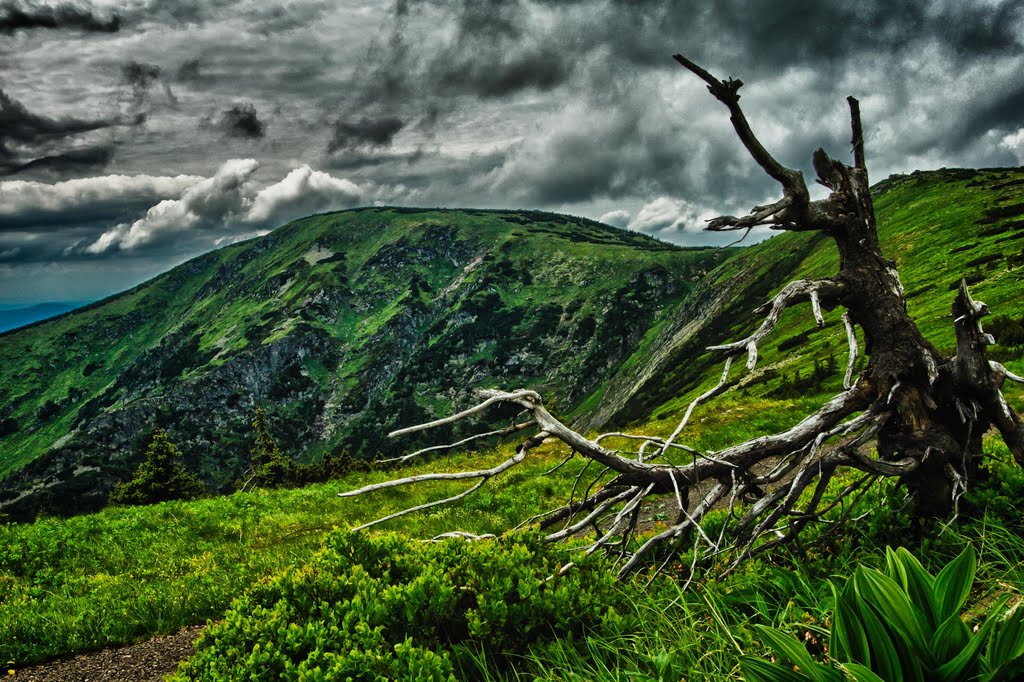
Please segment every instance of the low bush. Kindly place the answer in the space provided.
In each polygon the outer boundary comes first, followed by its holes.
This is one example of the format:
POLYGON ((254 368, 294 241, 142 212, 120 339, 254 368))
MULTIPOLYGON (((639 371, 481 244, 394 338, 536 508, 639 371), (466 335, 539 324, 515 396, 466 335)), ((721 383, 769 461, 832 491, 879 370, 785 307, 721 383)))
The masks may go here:
POLYGON ((539 533, 516 535, 490 541, 469 542, 457 539, 430 543, 415 542, 392 534, 375 538, 347 531, 336 531, 328 536, 325 548, 306 566, 287 571, 235 601, 222 622, 213 625, 198 642, 196 655, 181 667, 175 680, 238 679, 258 680, 385 679, 418 680, 456 680, 462 658, 470 667, 482 651, 493 666, 506 666, 537 642, 582 638, 586 633, 610 634, 625 627, 619 607, 624 599, 609 570, 598 557, 584 557, 563 574, 564 549, 543 544, 539 533))

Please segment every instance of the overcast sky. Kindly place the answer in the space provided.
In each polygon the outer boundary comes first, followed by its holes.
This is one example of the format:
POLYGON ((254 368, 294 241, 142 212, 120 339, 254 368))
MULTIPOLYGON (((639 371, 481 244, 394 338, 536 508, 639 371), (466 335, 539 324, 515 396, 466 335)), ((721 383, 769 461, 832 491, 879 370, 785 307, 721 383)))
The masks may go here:
POLYGON ((93 299, 124 289, 199 253, 317 211, 376 204, 421 206, 535 208, 586 216, 683 244, 717 243, 699 230, 705 219, 719 213, 740 213, 779 194, 734 138, 724 107, 670 57, 680 51, 720 77, 741 77, 744 110, 763 143, 784 163, 813 176, 809 158, 817 146, 847 159, 850 132, 845 96, 860 98, 872 178, 916 169, 1020 165, 1024 156, 1024 2, 993 0, 902 1, 580 0, 399 0, 395 2, 293 0, 282 8, 251 0, 135 0, 131 2, 0 0, 0 303, 93 299))

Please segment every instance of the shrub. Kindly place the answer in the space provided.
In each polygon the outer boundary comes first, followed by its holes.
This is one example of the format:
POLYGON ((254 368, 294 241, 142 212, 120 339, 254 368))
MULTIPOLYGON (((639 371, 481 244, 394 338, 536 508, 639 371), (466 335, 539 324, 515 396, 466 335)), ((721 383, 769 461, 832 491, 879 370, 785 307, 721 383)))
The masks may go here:
POLYGON ((253 416, 252 425, 255 435, 255 445, 250 457, 251 471, 257 484, 269 487, 280 486, 293 481, 295 473, 293 462, 285 455, 281 451, 267 429, 265 415, 262 408, 257 407, 253 416))
POLYGON ((136 471, 132 479, 115 485, 107 499, 110 504, 132 505, 149 504, 169 500, 194 498, 202 492, 202 484, 194 475, 187 471, 180 461, 175 447, 169 440, 167 432, 158 428, 153 434, 152 439, 145 454, 145 458, 136 471))
POLYGON ((622 599, 612 576, 598 557, 587 557, 562 575, 558 549, 544 544, 539 534, 516 535, 491 541, 468 542, 458 539, 426 544, 391 535, 374 538, 345 530, 329 534, 325 548, 305 567, 290 570, 235 601, 222 622, 212 625, 197 643, 195 656, 181 667, 176 680, 221 679, 276 680, 364 679, 455 680, 461 656, 471 657, 481 650, 497 665, 507 665, 533 643, 622 627, 615 607, 622 599))
POLYGON ((741 657, 741 668, 750 682, 776 682, 790 680, 841 681, 848 678, 869 682, 881 680, 1014 680, 1024 673, 1024 608, 1005 609, 1010 595, 1003 595, 990 606, 988 619, 973 631, 959 616, 973 583, 976 566, 975 552, 970 545, 934 577, 907 551, 887 549, 885 572, 859 567, 840 592, 833 587, 835 598, 829 654, 844 670, 814 661, 802 643, 789 635, 765 626, 758 626, 759 633, 778 659, 777 663, 751 657, 741 657))

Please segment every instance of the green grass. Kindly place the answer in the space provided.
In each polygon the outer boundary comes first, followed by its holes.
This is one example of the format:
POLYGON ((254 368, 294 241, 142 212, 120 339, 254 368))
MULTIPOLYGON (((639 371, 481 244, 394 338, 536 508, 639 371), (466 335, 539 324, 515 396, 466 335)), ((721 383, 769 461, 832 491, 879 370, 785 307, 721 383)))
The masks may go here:
MULTIPOLYGON (((191 502, 105 510, 97 514, 0 527, 0 660, 18 665, 145 638, 219 617, 235 597, 283 570, 308 563, 330 529, 357 525, 400 509, 459 492, 465 484, 426 484, 340 499, 335 493, 394 477, 397 472, 369 472, 295 490, 256 491, 191 502)), ((879 566, 884 545, 909 542, 929 566, 954 556, 963 542, 973 542, 982 560, 973 608, 980 609, 991 590, 1024 590, 1024 542, 1018 532, 1022 518, 1014 502, 1024 490, 1024 474, 1012 463, 1004 447, 989 441, 985 447, 996 456, 992 482, 977 498, 979 520, 943 531, 941 525, 915 526, 908 516, 888 508, 890 488, 875 490, 861 504, 875 512, 841 539, 791 555, 780 551, 753 563, 721 582, 699 576, 687 592, 673 577, 685 575, 683 562, 647 586, 646 574, 624 584, 634 628, 595 639, 558 640, 532 648, 512 671, 469 670, 489 663, 487 653, 465 648, 457 657, 469 676, 484 679, 634 679, 723 678, 736 676, 738 652, 760 652, 753 623, 782 627, 802 637, 820 635, 830 598, 825 579, 848 574, 856 561, 879 566)), ((583 462, 576 459, 550 477, 539 477, 565 456, 560 447, 545 445, 523 464, 460 503, 410 515, 380 526, 419 538, 454 529, 478 533, 499 532, 564 500, 583 462)), ((710 444, 778 427, 779 405, 736 405, 726 402, 715 416, 696 427, 698 443, 710 444), (739 408, 761 413, 761 421, 737 420, 739 408)), ((506 446, 496 451, 447 457, 418 465, 401 473, 485 467, 511 454, 506 446)))
MULTIPOLYGON (((1024 184, 1012 184, 1024 177, 1021 169, 997 169, 974 171, 941 170, 894 177, 873 187, 879 237, 884 255, 896 262, 907 298, 908 310, 924 336, 946 355, 956 352, 951 308, 955 292, 952 286, 967 277, 974 297, 988 304, 993 315, 1024 316, 1024 231, 1023 214, 991 219, 991 211, 1024 202, 1024 184)), ((832 277, 838 272, 838 253, 832 241, 819 234, 783 233, 742 252, 710 273, 709 296, 720 290, 735 296, 709 324, 699 343, 686 346, 661 372, 665 380, 650 385, 636 400, 636 416, 625 410, 623 416, 645 422, 650 413, 678 417, 694 397, 716 384, 720 376, 721 358, 703 351, 706 345, 726 343, 748 336, 762 321, 751 312, 792 280, 832 277)), ((738 384, 728 392, 769 399, 779 390, 784 373, 790 376, 799 369, 806 378, 817 359, 833 355, 838 368, 829 381, 807 393, 821 400, 835 392, 847 361, 847 342, 839 311, 825 311, 826 328, 818 330, 808 304, 786 309, 773 332, 761 343, 757 370, 750 376, 742 366, 734 366, 730 377, 738 384), (780 351, 779 344, 802 333, 807 340, 780 351), (747 381, 765 372, 769 374, 743 391, 747 381)), ((998 345, 993 348, 1010 371, 1024 373, 1024 348, 1004 348, 998 345)), ((1020 390, 1008 389, 1008 401, 1018 409, 1024 408, 1020 390)), ((859 351, 864 353, 864 340, 858 329, 859 351)))
MULTIPOLYGON (((334 527, 346 527, 456 492, 459 485, 420 486, 353 498, 338 498, 338 492, 394 476, 394 472, 376 472, 298 489, 241 493, 187 503, 173 502, 142 507, 112 508, 91 515, 0 526, 0 662, 26 663, 143 638, 218 617, 233 598, 258 581, 308 558, 320 545, 324 533, 334 527)), ((555 504, 555 494, 566 494, 563 480, 537 480, 533 477, 558 461, 558 454, 551 451, 460 506, 445 507, 389 523, 418 538, 457 528, 479 533, 497 532, 537 512, 532 505, 555 504)), ((432 470, 479 465, 480 456, 466 455, 425 465, 432 470)), ((507 454, 507 450, 482 456, 490 461, 507 454)))

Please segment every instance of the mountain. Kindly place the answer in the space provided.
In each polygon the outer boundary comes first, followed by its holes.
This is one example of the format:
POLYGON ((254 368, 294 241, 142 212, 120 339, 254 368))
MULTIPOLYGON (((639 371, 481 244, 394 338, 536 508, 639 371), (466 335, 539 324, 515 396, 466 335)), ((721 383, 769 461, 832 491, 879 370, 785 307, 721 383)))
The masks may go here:
MULTIPOLYGON (((314 216, 288 224, 265 237, 204 255, 126 293, 0 338, 0 512, 21 519, 38 512, 73 513, 100 507, 112 482, 127 477, 141 457, 141 443, 157 425, 166 428, 192 468, 214 489, 227 490, 245 468, 252 437, 249 421, 257 404, 265 409, 270 431, 289 454, 307 462, 342 449, 362 458, 469 435, 462 430, 394 443, 384 437, 390 429, 424 421, 470 404, 474 387, 535 388, 552 408, 583 429, 641 421, 668 431, 693 397, 719 380, 722 363, 705 347, 744 337, 761 322, 753 311, 792 279, 833 276, 839 257, 831 239, 814 233, 783 233, 757 245, 737 249, 683 249, 590 221, 530 211, 459 211, 376 208, 314 216)), ((1024 172, 1020 169, 942 170, 889 177, 873 187, 882 250, 898 265, 909 309, 925 336, 946 353, 953 351, 952 300, 961 277, 994 313, 986 327, 999 341, 989 355, 1024 375, 1024 172)), ((755 371, 734 368, 730 381, 734 400, 747 401, 751 421, 771 421, 841 388, 848 346, 838 311, 825 311, 825 327, 817 328, 807 305, 785 311, 775 331, 763 342, 755 371)), ((1007 400, 1020 407, 1021 391, 1009 389, 1007 400)))
POLYGON ((83 302, 75 302, 60 301, 56 302, 47 302, 25 306, 0 306, 0 332, 21 327, 62 314, 86 304, 83 302))
MULTIPOLYGON (((872 186, 882 251, 897 265, 911 316, 927 338, 948 356, 956 352, 951 307, 960 280, 966 279, 975 298, 985 302, 993 313, 984 326, 998 341, 988 355, 1020 375, 1024 371, 1024 170, 1017 168, 947 169, 892 176, 872 186)), ((651 344, 659 352, 644 360, 648 367, 634 385, 591 415, 592 424, 668 419, 673 424, 692 398, 719 381, 723 359, 705 348, 746 337, 763 319, 752 312, 790 281, 834 276, 838 269, 838 253, 832 240, 819 233, 786 232, 742 251, 724 262, 695 288, 688 302, 694 313, 677 315, 651 344)), ((846 332, 838 311, 825 313, 825 327, 817 328, 808 304, 785 310, 775 330, 761 343, 759 364, 752 373, 738 366, 731 372, 732 391, 748 401, 771 400, 775 409, 786 407, 784 401, 833 394, 840 391, 848 355, 846 332)), ((1024 407, 1020 389, 1007 387, 1007 399, 1017 408, 1024 407)), ((865 362, 863 338, 859 338, 859 369, 865 362)))
POLYGON ((0 335, 0 512, 19 520, 41 511, 60 514, 84 512, 101 506, 112 483, 127 477, 140 460, 143 441, 158 425, 167 429, 188 463, 213 489, 228 490, 246 468, 254 407, 263 406, 270 430, 290 455, 306 462, 343 449, 358 457, 397 453, 417 441, 389 442, 385 434, 394 428, 433 418, 470 402, 475 387, 534 387, 556 408, 568 412, 628 373, 621 368, 666 324, 700 281, 734 252, 721 249, 684 249, 587 220, 536 212, 428 210, 373 208, 314 216, 288 224, 266 236, 206 254, 129 291, 42 323, 0 335))

